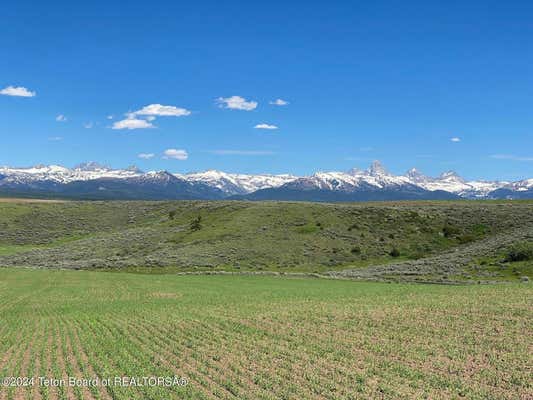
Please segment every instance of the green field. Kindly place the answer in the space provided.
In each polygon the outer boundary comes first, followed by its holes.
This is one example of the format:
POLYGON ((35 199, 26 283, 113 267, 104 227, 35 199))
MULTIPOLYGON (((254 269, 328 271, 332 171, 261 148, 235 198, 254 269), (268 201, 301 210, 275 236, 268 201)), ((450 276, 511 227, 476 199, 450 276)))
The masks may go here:
POLYGON ((528 279, 533 276, 533 202, 417 202, 330 204, 267 202, 37 202, 12 199, 0 202, 0 377, 21 377, 22 381, 0 380, 0 399, 331 399, 533 399, 532 364, 533 289, 528 279), (84 380, 72 385, 68 377, 84 380))
POLYGON ((511 246, 520 243, 533 249, 533 201, 489 201, 395 202, 335 204, 269 202, 215 202, 193 201, 157 202, 18 202, 13 200, 0 203, 0 266, 21 267, 115 270, 155 273, 184 272, 254 272, 301 273, 340 276, 366 280, 453 282, 472 282, 519 281, 533 275, 533 260, 508 261, 506 256, 511 246))
POLYGON ((532 288, 526 284, 459 286, 372 283, 305 278, 148 275, 74 271, 44 271, 4 269, 0 275, 0 376, 102 378, 120 376, 184 376, 188 383, 184 386, 105 387, 35 386, 2 388, 0 398, 51 399, 207 399, 211 398, 246 399, 407 399, 415 398, 532 399, 531 358, 532 288))

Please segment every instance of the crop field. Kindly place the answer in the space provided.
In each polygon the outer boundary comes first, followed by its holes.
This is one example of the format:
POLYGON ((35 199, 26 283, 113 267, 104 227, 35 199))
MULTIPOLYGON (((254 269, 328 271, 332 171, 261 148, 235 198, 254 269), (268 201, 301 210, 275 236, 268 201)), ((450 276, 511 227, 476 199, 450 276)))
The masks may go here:
POLYGON ((274 399, 533 399, 532 363, 533 290, 529 280, 533 275, 533 202, 414 202, 338 204, 179 201, 175 202, 62 202, 7 199, 0 202, 0 399, 274 399))
POLYGON ((252 276, 182 276, 46 270, 4 269, 0 273, 0 377, 35 377, 34 385, 0 387, 0 399, 382 399, 443 398, 492 399, 533 399, 531 326, 533 321, 533 289, 526 283, 456 286, 374 283, 322 279, 252 276), (171 385, 132 386, 130 380, 117 384, 113 377, 178 377, 171 385), (86 383, 68 384, 69 377, 86 379, 86 383), (100 384, 87 384, 98 376, 100 384), (109 377, 114 384, 102 384, 109 377))

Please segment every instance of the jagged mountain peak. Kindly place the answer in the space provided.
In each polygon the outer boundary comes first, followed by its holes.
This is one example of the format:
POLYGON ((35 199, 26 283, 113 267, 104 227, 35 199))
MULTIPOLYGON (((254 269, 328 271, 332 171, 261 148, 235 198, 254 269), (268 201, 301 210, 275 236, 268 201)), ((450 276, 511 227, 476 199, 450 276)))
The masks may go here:
MULTIPOLYGON (((69 171, 69 169, 65 167, 58 165, 50 165, 38 164, 34 166, 27 169, 25 170, 33 172, 50 173, 58 173, 65 172, 69 171)), ((23 170, 25 169, 20 169, 23 170)))
POLYGON ((371 164, 368 170, 369 174, 373 175, 374 176, 384 175, 388 175, 388 172, 382 163, 378 160, 374 160, 371 164))
POLYGON ((126 171, 142 174, 143 172, 142 170, 135 165, 131 165, 126 168, 126 171))
MULTIPOLYGON (((207 171, 184 174, 173 174, 165 170, 144 173, 134 166, 123 169, 113 169, 95 162, 83 163, 71 169, 56 165, 40 165, 23 168, 0 167, 0 192, 9 193, 13 191, 21 192, 34 190, 59 192, 84 187, 90 188, 95 184, 104 187, 112 187, 118 185, 122 188, 136 188, 137 192, 127 192, 130 197, 137 193, 141 199, 145 195, 151 198, 192 198, 197 195, 201 198, 219 198, 249 194, 263 189, 274 191, 297 193, 304 191, 316 191, 338 193, 341 198, 350 199, 347 194, 358 199, 376 198, 375 193, 387 193, 392 194, 387 199, 400 199, 416 194, 438 197, 447 192, 457 197, 470 198, 524 198, 533 194, 533 178, 517 182, 506 182, 466 181, 453 171, 448 171, 435 178, 427 176, 414 168, 399 176, 388 172, 379 161, 375 161, 367 170, 352 169, 346 172, 331 171, 300 177, 290 175, 246 174, 230 173, 213 169, 207 171)), ((305 195, 295 195, 297 199, 305 198, 305 195)), ((329 199, 337 198, 332 195, 329 199)))
POLYGON ((359 168, 355 167, 353 168, 352 168, 346 172, 349 175, 354 176, 359 175, 365 172, 359 168))
POLYGON ((75 170, 84 171, 89 171, 106 170, 110 170, 112 169, 108 166, 104 165, 94 161, 90 161, 88 162, 84 162, 79 164, 74 167, 75 170))
POLYGON ((255 175, 247 174, 229 173, 222 171, 212 169, 207 171, 191 173, 186 175, 182 175, 183 178, 192 182, 198 182, 218 188, 223 192, 230 195, 250 193, 260 189, 278 187, 298 178, 290 175, 279 175, 259 174, 255 175))
POLYGON ((428 177, 419 170, 416 168, 411 168, 406 172, 406 176, 415 182, 419 182, 431 179, 428 177))
POLYGON ((443 172, 439 177, 441 179, 455 180, 459 181, 464 182, 464 179, 456 172, 452 170, 448 170, 450 171, 443 172))
POLYGON ((157 177, 166 178, 170 177, 175 178, 177 177, 173 174, 166 170, 160 170, 156 171, 150 171, 145 174, 146 175, 152 177, 157 177))

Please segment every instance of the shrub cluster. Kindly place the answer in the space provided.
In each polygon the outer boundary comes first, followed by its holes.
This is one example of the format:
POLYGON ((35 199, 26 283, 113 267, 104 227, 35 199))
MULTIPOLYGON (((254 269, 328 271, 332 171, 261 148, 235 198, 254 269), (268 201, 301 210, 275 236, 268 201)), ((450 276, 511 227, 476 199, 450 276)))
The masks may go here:
POLYGON ((505 258, 505 261, 510 262, 522 261, 526 261, 533 260, 533 242, 522 242, 514 245, 507 250, 505 258))

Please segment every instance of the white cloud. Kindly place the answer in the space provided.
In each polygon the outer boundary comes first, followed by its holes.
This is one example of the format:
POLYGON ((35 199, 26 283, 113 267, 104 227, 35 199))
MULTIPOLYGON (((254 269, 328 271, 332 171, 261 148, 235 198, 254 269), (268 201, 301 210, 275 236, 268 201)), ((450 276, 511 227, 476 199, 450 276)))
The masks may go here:
POLYGON ((289 104, 289 102, 282 99, 277 99, 273 101, 268 102, 270 103, 268 104, 279 106, 285 106, 289 104))
POLYGON ((59 115, 54 119, 58 122, 65 122, 67 121, 67 117, 61 114, 59 115))
POLYGON ((188 116, 192 112, 186 109, 173 106, 167 106, 159 104, 151 104, 146 106, 139 110, 132 113, 137 116, 177 116, 175 117, 184 116, 188 116))
POLYGON ((372 159, 371 158, 357 157, 345 157, 345 160, 350 161, 372 161, 372 159))
POLYGON ((186 160, 188 159, 188 154, 186 150, 178 149, 168 149, 164 151, 163 159, 167 159, 186 160))
POLYGON ((108 115, 107 118, 109 120, 111 120, 115 117, 112 115, 108 115))
POLYGON ((279 128, 275 125, 274 125, 263 123, 259 124, 258 124, 253 128, 258 129, 275 130, 279 128))
POLYGON ((59 136, 52 136, 54 137, 49 137, 48 140, 51 141, 59 141, 63 140, 63 137, 59 136))
POLYGON ((89 129, 93 128, 94 125, 93 122, 87 122, 89 123, 85 123, 83 124, 84 128, 89 129))
POLYGON ((129 129, 127 130, 141 129, 154 128, 155 126, 149 122, 143 119, 129 118, 123 120, 115 122, 112 127, 112 129, 116 130, 129 129))
POLYGON ((533 157, 528 157, 520 156, 505 154, 496 154, 490 156, 491 158, 501 160, 523 161, 533 161, 533 157))
POLYGON ((221 108, 250 111, 256 109, 258 105, 258 103, 254 101, 246 101, 243 97, 237 96, 230 96, 232 97, 225 98, 221 97, 217 99, 217 102, 221 108))
MULTIPOLYGON (((150 104, 137 111, 125 113, 126 119, 114 123, 111 129, 140 129, 153 128, 155 127, 151 122, 155 120, 157 116, 186 116, 191 114, 191 111, 181 108, 173 106, 167 106, 159 104, 150 104), (142 120, 139 116, 144 117, 142 120)), ((106 118, 113 119, 112 114, 106 118)))
POLYGON ((453 137, 449 140, 456 143, 461 141, 462 140, 458 137, 453 137))
POLYGON ((212 150, 214 151, 210 151, 210 153, 218 155, 236 155, 253 156, 257 156, 274 155, 275 153, 271 151, 251 150, 212 150))
POLYGON ((0 94, 3 95, 21 97, 32 97, 36 96, 36 92, 29 91, 28 89, 24 87, 19 87, 9 86, 1 90, 0 89, 0 94))
POLYGON ((148 160, 153 158, 156 155, 153 153, 140 153, 139 155, 138 153, 138 158, 144 159, 148 160))

